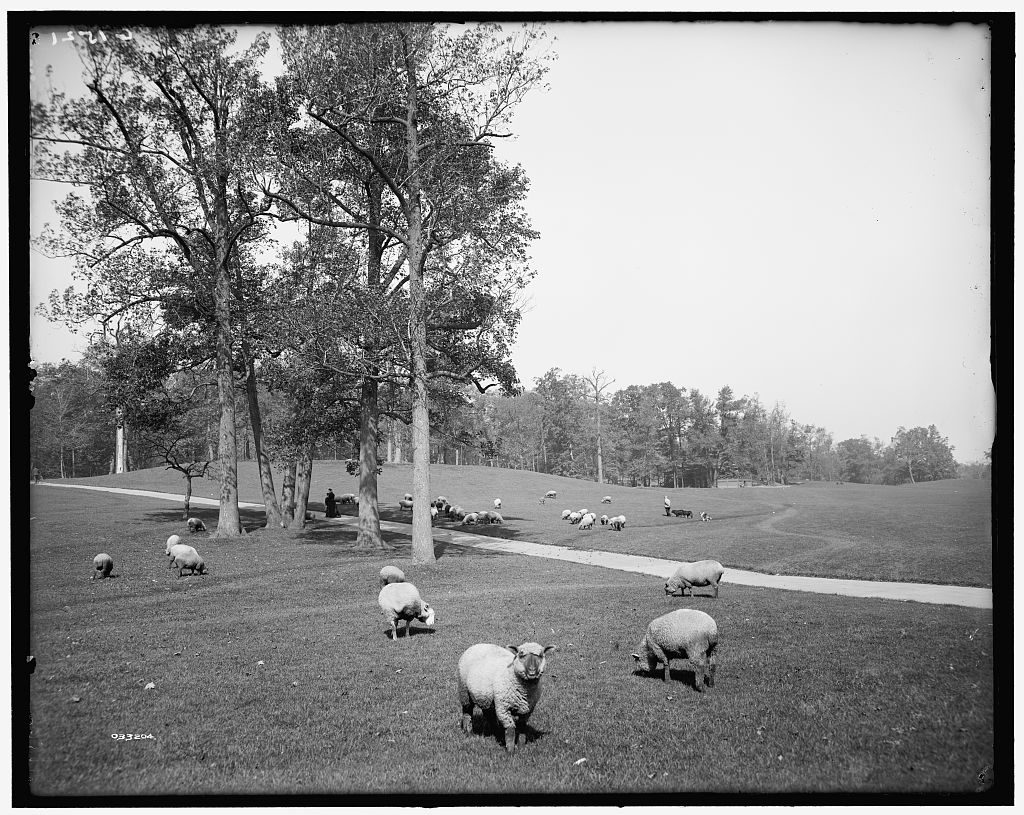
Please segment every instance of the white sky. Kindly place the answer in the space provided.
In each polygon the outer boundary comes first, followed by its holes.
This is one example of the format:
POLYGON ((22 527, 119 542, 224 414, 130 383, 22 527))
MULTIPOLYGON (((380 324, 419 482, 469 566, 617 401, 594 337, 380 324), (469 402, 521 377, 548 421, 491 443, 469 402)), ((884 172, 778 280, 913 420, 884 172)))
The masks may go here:
MULTIPOLYGON (((994 401, 989 368, 989 59, 987 31, 979 26, 771 23, 574 23, 549 25, 559 57, 548 77, 552 90, 529 97, 513 122, 517 139, 500 147, 502 157, 522 163, 533 184, 527 208, 542 236, 531 252, 537 273, 513 358, 525 386, 553 366, 580 375, 602 368, 617 388, 666 380, 712 395, 728 383, 737 396, 758 393, 766 407, 783 401, 796 421, 824 426, 839 440, 864 434, 887 443, 898 427, 934 424, 953 443, 958 461, 979 460, 994 435, 994 401)), ((36 360, 57 361, 78 343, 57 326, 32 318, 32 349, 36 360)), ((32 255, 32 307, 67 278, 67 267, 32 255)), ((42 184, 32 199, 34 234, 58 188, 42 184)))

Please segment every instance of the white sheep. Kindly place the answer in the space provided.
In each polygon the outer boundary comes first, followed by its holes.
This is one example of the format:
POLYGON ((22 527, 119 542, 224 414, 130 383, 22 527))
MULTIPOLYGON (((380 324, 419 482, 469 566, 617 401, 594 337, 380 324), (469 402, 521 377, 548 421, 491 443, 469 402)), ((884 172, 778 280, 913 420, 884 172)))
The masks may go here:
POLYGON ((590 512, 589 509, 585 508, 580 508, 582 509, 577 510, 581 517, 586 515, 590 512))
POLYGON ((470 512, 472 513, 465 514, 462 520, 462 525, 474 525, 478 523, 479 519, 479 514, 475 512, 470 512))
POLYGON ((571 510, 567 509, 566 509, 562 511, 561 516, 561 520, 567 520, 570 516, 572 512, 571 510))
POLYGON ((609 524, 612 529, 616 531, 620 531, 626 526, 626 518, 623 514, 609 519, 609 524))
POLYGON ((404 500, 409 501, 413 501, 414 497, 413 495, 409 493, 405 493, 404 496, 404 500))
POLYGON ((207 574, 207 570, 203 560, 194 549, 190 552, 177 552, 172 558, 172 566, 179 568, 179 579, 183 576, 184 569, 189 569, 194 576, 197 572, 201 575, 207 574))
POLYGON ((167 552, 169 559, 169 568, 174 568, 175 558, 179 556, 199 557, 198 552, 191 546, 179 543, 169 548, 167 552))
POLYGON ((438 514, 438 510, 436 506, 431 506, 430 509, 431 518, 434 519, 436 518, 438 514))
POLYGON ((181 540, 180 536, 176 534, 173 534, 167 539, 165 549, 165 554, 169 555, 172 547, 181 544, 181 540))
POLYGON ((534 642, 526 642, 519 646, 502 646, 486 643, 476 644, 464 651, 458 662, 458 694, 462 710, 461 727, 464 732, 471 731, 473 708, 478 707, 486 716, 490 711, 504 729, 506 751, 514 755, 519 729, 524 729, 539 700, 541 691, 540 680, 544 671, 546 654, 556 649, 555 645, 543 646, 534 642))
POLYGON ((569 523, 574 525, 578 523, 582 520, 582 514, 578 512, 572 512, 568 517, 569 523))
POLYGON ((114 564, 111 556, 105 553, 100 553, 95 556, 93 560, 94 572, 90 579, 95 579, 99 576, 99 579, 104 579, 110 576, 114 564))
POLYGON ((433 625, 435 617, 434 610, 426 603, 422 599, 417 588, 410 582, 395 582, 383 586, 378 596, 378 604, 391 628, 391 640, 397 640, 397 622, 405 619, 405 637, 409 637, 409 630, 412 620, 416 619, 429 626, 433 625))
POLYGON ((665 584, 665 593, 675 595, 677 591, 681 591, 681 596, 685 596, 688 588, 691 596, 693 587, 713 586, 714 596, 717 600, 719 593, 719 583, 724 572, 722 564, 714 560, 701 560, 699 561, 682 563, 671 576, 665 584))
POLYGON ((494 509, 500 511, 502 504, 501 498, 496 498, 493 503, 494 509))
POLYGON ((412 511, 413 507, 413 501, 410 499, 400 499, 398 502, 400 510, 407 510, 412 511))
POLYGON ((579 526, 580 529, 592 529, 596 520, 596 515, 593 513, 588 513, 582 517, 579 526))
POLYGON ((711 515, 706 512, 701 511, 700 515, 701 521, 705 522, 709 522, 713 520, 711 515))
POLYGON ((607 515, 603 515, 600 517, 600 521, 601 525, 607 525, 609 522, 609 518, 607 515))
POLYGON ((440 510, 444 505, 449 503, 447 497, 442 495, 437 497, 434 502, 436 507, 437 506, 440 510))
POLYGON ((406 580, 404 573, 398 567, 391 565, 386 565, 379 572, 380 588, 382 588, 386 585, 392 583, 400 583, 406 580))
POLYGON ((546 492, 544 497, 547 498, 556 498, 557 496, 557 492, 553 490, 546 492))
POLYGON ((194 517, 190 517, 187 522, 188 528, 190 533, 196 533, 202 531, 208 531, 204 523, 201 519, 194 517))
POLYGON ((338 496, 337 501, 338 504, 353 504, 357 503, 357 498, 355 494, 349 493, 338 496))
POLYGON ((611 496, 607 496, 602 497, 601 502, 602 504, 607 503, 612 503, 612 499, 611 496))
POLYGON ((659 663, 664 665, 663 681, 670 681, 670 659, 689 659, 694 674, 696 690, 703 692, 705 681, 708 686, 713 686, 716 667, 715 653, 718 641, 718 630, 715 621, 705 612, 694 609, 678 609, 655 619, 650 622, 639 646, 639 652, 631 655, 641 667, 645 663, 649 672, 653 673, 659 663))
POLYGON ((489 524, 498 524, 500 525, 504 523, 504 520, 501 514, 495 511, 488 511, 485 515, 486 522, 489 524))

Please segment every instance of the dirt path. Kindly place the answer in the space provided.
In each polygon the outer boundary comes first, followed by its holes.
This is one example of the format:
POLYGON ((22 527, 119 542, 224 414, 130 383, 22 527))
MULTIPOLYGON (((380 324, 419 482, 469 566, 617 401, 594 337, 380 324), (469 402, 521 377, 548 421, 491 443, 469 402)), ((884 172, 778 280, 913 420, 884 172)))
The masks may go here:
MULTIPOLYGON (((992 590, 987 588, 901 582, 872 581, 798 576, 771 575, 727 567, 722 582, 787 590, 871 598, 876 598, 992 609, 992 590)), ((502 540, 453 529, 434 528, 434 538, 454 545, 565 561, 666 578, 677 568, 679 562, 644 556, 589 550, 580 550, 532 542, 502 540)), ((44 482, 38 486, 85 489, 183 502, 184 496, 149 491, 44 482)), ((381 530, 409 535, 411 530, 409 525, 381 520, 381 530)), ((324 520, 341 525, 357 525, 358 518, 345 516, 341 518, 324 520)), ((217 506, 218 502, 212 499, 192 497, 193 504, 217 506)), ((778 517, 762 522, 768 525, 797 511, 791 508, 778 517)), ((239 502, 240 508, 262 508, 262 504, 239 502)))

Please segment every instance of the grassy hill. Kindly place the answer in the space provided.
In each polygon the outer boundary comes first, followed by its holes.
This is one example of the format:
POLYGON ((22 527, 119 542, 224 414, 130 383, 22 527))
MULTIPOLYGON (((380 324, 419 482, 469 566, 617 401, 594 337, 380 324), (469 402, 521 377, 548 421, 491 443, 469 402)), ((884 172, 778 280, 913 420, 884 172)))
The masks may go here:
MULTIPOLYGON (((899 487, 815 482, 784 488, 698 489, 665 490, 623 487, 529 472, 477 466, 431 465, 431 496, 442 495, 468 509, 491 509, 493 498, 501 497, 505 526, 473 527, 476 533, 571 547, 633 553, 673 559, 714 558, 729 566, 773 573, 986 586, 992 586, 991 484, 981 480, 951 480, 899 487), (599 526, 587 532, 560 520, 561 510, 585 508, 604 515, 626 514, 628 527, 621 534, 599 526), (666 493, 675 507, 710 512, 712 523, 666 517, 662 506, 666 493), (558 498, 538 503, 547 490, 557 490, 558 498), (612 496, 612 504, 599 503, 604 495, 612 496)), ((385 465, 378 486, 382 519, 408 522, 412 513, 399 511, 397 501, 412 485, 411 465, 385 465)), ((184 484, 177 473, 156 469, 75 481, 79 483, 181 492, 184 484)), ((319 512, 328 486, 337 494, 357 491, 357 478, 346 473, 342 461, 317 461, 314 466, 310 508, 319 512)), ((261 502, 257 470, 252 462, 239 463, 239 494, 242 501, 261 502)), ((217 483, 207 480, 194 481, 194 494, 216 499, 217 483)), ((215 522, 217 510, 203 507, 194 513, 215 522)), ((451 526, 451 522, 439 519, 438 525, 451 526)))

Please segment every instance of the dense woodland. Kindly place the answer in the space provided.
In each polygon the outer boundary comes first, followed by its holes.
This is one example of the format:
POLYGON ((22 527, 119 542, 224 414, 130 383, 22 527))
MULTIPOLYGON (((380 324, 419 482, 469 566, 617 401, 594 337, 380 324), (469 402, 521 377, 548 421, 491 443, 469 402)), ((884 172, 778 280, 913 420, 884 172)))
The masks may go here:
POLYGON ((413 557, 423 563, 435 558, 428 511, 430 463, 485 463, 636 485, 711 486, 727 475, 748 475, 768 484, 813 477, 887 482, 954 476, 952 453, 934 428, 899 429, 889 447, 864 439, 834 444, 828 433, 724 387, 715 397, 665 383, 608 391, 608 382, 551 371, 524 390, 511 361, 525 288, 534 275, 528 250, 536 235, 525 207, 530 182, 523 167, 502 162, 493 147, 512 134, 515 109, 527 94, 542 90, 553 52, 540 26, 385 24, 280 27, 274 31, 283 60, 273 76, 268 68, 269 31, 243 46, 234 31, 213 27, 141 30, 97 44, 75 41, 83 72, 78 93, 53 84, 31 107, 32 178, 68 185, 52 222, 35 239, 35 250, 74 263, 73 286, 51 294, 44 315, 91 336, 83 361, 39 368, 33 385, 32 444, 34 463, 45 477, 78 476, 163 464, 192 477, 219 479, 218 536, 239 536, 237 460, 257 460, 268 526, 303 525, 314 458, 358 458, 360 546, 382 546, 376 490, 380 459, 413 463, 413 557))
MULTIPOLYGON (((432 417, 431 462, 444 464, 497 466, 597 480, 598 412, 601 416, 602 480, 631 486, 708 487, 718 478, 741 477, 772 485, 811 480, 842 480, 860 483, 899 484, 953 477, 990 478, 991 461, 957 464, 948 443, 935 428, 899 428, 889 445, 864 437, 835 442, 827 429, 794 421, 779 404, 768 411, 756 396, 734 399, 730 388, 722 387, 715 399, 665 383, 623 388, 598 404, 585 378, 554 369, 514 395, 467 390, 432 417)), ((36 464, 45 477, 85 477, 114 471, 115 407, 114 390, 91 354, 82 361, 40 366, 33 389, 37 403, 32 415, 32 449, 36 464)), ((216 400, 208 396, 194 399, 185 432, 176 437, 132 427, 126 432, 129 469, 217 460, 216 400)), ((289 445, 289 400, 261 387, 259 395, 265 440, 279 462, 288 459, 276 453, 289 445)), ((358 459, 357 421, 353 415, 324 434, 314 448, 314 459, 358 459)), ((400 419, 384 418, 378 452, 380 462, 398 463, 410 461, 411 431, 400 419)), ((240 459, 253 460, 255 449, 241 390, 237 394, 240 423, 240 459)))

